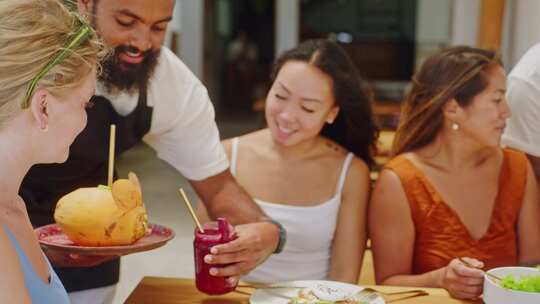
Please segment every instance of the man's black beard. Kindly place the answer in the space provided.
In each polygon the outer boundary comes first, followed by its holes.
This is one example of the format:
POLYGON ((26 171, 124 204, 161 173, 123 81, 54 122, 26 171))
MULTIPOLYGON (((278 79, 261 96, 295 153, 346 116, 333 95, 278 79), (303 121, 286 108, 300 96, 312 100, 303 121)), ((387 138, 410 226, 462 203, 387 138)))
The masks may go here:
POLYGON ((123 62, 118 56, 123 52, 130 51, 137 53, 139 50, 131 46, 122 45, 115 48, 114 53, 107 57, 102 64, 103 70, 99 78, 108 93, 115 93, 121 91, 131 93, 137 92, 142 87, 147 87, 148 82, 152 75, 156 65, 160 50, 155 50, 149 49, 143 53, 144 60, 138 64, 131 64, 123 62))

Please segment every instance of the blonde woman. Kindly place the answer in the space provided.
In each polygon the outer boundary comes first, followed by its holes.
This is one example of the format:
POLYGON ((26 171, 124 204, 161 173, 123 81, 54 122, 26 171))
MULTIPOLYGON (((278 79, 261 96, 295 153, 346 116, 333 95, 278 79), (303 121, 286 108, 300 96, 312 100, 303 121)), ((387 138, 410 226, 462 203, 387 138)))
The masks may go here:
POLYGON ((34 164, 64 162, 68 156, 70 144, 86 124, 85 108, 95 89, 96 68, 100 55, 100 46, 91 29, 86 23, 66 9, 59 0, 1 0, 0 5, 0 211, 0 303, 69 303, 67 293, 41 250, 30 223, 24 202, 18 195, 19 187, 25 174, 34 164))

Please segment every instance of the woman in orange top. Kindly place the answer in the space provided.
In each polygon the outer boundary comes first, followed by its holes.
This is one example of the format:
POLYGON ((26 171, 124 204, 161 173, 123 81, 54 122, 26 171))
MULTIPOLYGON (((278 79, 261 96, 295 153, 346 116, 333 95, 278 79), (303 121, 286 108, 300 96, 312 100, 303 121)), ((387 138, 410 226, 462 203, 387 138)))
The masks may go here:
POLYGON ((452 47, 430 57, 413 78, 413 86, 405 102, 393 149, 396 156, 383 170, 373 192, 369 214, 369 227, 373 248, 377 284, 435 287, 444 287, 453 296, 459 298, 476 298, 482 293, 483 271, 493 267, 540 262, 540 209, 535 178, 524 153, 500 148, 500 139, 505 126, 505 121, 511 114, 505 99, 506 76, 499 60, 493 52, 469 47, 452 47))

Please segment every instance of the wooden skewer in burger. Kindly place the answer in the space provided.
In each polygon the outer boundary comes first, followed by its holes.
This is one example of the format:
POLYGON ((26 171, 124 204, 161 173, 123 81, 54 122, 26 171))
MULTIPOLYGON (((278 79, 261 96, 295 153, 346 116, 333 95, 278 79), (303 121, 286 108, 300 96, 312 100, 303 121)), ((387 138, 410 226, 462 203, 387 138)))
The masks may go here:
POLYGON ((90 188, 80 188, 63 196, 57 203, 54 216, 56 222, 73 242, 82 246, 111 246, 128 245, 133 243, 145 235, 148 224, 146 211, 142 199, 142 194, 139 181, 134 173, 130 172, 127 179, 119 179, 113 182, 113 178, 115 143, 115 125, 111 125, 108 173, 108 184, 90 188))

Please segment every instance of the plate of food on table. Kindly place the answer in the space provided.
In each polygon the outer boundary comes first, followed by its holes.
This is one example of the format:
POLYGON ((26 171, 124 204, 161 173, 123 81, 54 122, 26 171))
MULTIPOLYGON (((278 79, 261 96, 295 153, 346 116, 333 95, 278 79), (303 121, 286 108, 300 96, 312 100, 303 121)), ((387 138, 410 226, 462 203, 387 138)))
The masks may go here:
POLYGON ((73 258, 87 255, 116 257, 157 248, 163 246, 176 235, 173 230, 161 225, 148 223, 146 210, 142 198, 142 192, 136 175, 130 172, 128 179, 118 179, 110 186, 100 185, 96 187, 79 188, 63 196, 57 203, 54 214, 54 218, 56 223, 36 228, 35 232, 42 247, 47 254, 54 252, 64 254, 73 258))
POLYGON ((308 280, 304 281, 296 281, 272 284, 265 287, 257 288, 250 298, 250 304, 345 304, 384 304, 385 302, 381 296, 369 289, 356 285, 349 284, 341 282, 318 280, 308 280))

